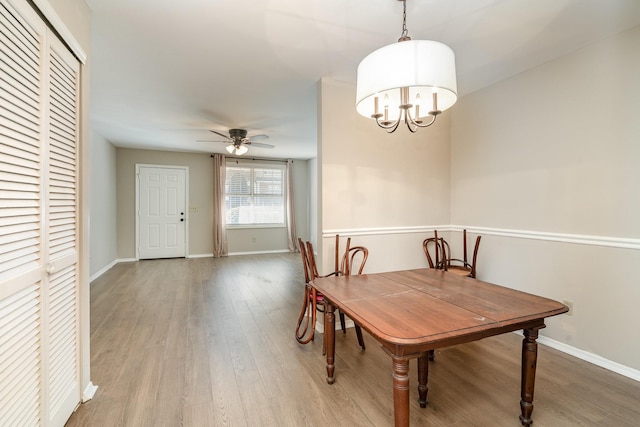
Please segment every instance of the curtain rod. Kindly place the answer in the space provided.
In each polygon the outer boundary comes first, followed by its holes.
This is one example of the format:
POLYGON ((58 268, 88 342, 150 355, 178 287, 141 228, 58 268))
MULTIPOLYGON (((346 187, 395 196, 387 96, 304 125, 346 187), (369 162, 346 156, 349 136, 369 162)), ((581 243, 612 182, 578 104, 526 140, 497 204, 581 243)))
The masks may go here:
MULTIPOLYGON (((267 158, 247 157, 237 157, 225 156, 225 160, 228 159, 240 160, 265 161, 282 162, 286 163, 289 161, 286 159, 273 159, 267 158)), ((212 155, 211 153, 210 157, 214 157, 213 153, 212 155)))

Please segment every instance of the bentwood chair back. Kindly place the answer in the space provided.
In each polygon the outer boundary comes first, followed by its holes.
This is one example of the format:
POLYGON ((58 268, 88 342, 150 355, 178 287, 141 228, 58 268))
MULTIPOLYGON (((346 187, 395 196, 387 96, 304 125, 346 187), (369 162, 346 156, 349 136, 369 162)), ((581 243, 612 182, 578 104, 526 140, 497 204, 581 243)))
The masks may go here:
POLYGON ((344 276, 348 276, 352 274, 361 275, 368 257, 368 249, 363 246, 357 246, 351 247, 350 244, 351 238, 347 238, 347 245, 340 264, 340 270, 344 276))
POLYGON ((298 238, 299 247, 302 260, 305 283, 303 305, 298 320, 295 332, 296 340, 302 344, 306 344, 314 339, 316 316, 317 292, 310 286, 312 266, 309 261, 307 254, 306 246, 302 239, 298 238))
MULTIPOLYGON (((365 266, 368 256, 368 249, 363 246, 356 246, 352 247, 350 246, 351 238, 348 237, 345 250, 341 261, 340 268, 341 273, 345 276, 349 276, 353 274, 357 275, 361 274, 365 266)), ((363 350, 366 349, 360 325, 354 322, 354 326, 359 344, 363 350)), ((343 326, 343 332, 345 332, 343 318, 344 320, 344 314, 340 311, 341 322, 343 326)))
POLYGON ((444 238, 438 237, 437 230, 434 230, 434 237, 431 237, 424 240, 422 246, 430 268, 443 269, 445 268, 445 261, 450 253, 450 249, 448 244, 444 238))

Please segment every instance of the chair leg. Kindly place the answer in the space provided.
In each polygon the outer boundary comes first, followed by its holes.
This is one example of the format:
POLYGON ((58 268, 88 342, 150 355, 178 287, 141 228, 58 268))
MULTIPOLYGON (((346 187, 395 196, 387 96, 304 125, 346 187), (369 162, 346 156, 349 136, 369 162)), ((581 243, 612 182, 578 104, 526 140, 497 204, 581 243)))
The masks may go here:
POLYGON ((339 313, 340 322, 343 333, 346 333, 345 318, 345 316, 343 312, 341 310, 339 313))
POLYGON ((360 326, 356 325, 355 324, 355 329, 358 341, 359 344, 363 351, 364 349, 365 351, 365 344, 363 338, 362 332, 360 326))

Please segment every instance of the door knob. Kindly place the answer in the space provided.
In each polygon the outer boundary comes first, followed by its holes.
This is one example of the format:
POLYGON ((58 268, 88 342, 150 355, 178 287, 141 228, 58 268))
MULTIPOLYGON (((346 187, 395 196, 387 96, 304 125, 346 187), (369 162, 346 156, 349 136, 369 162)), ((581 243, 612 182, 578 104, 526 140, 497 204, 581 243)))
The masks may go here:
POLYGON ((55 265, 54 265, 50 263, 48 265, 47 263, 46 270, 45 268, 47 274, 50 275, 54 274, 56 270, 55 265))
POLYGON ((184 220, 184 218, 181 218, 180 221, 183 222, 184 220))

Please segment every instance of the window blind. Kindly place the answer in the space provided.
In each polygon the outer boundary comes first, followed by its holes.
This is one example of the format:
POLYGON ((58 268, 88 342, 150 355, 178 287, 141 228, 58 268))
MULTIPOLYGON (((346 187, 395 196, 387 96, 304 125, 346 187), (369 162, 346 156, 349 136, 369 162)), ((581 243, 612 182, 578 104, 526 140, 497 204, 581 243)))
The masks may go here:
POLYGON ((226 178, 225 193, 227 225, 284 225, 285 220, 284 193, 284 169, 280 167, 256 166, 226 166, 226 178))

